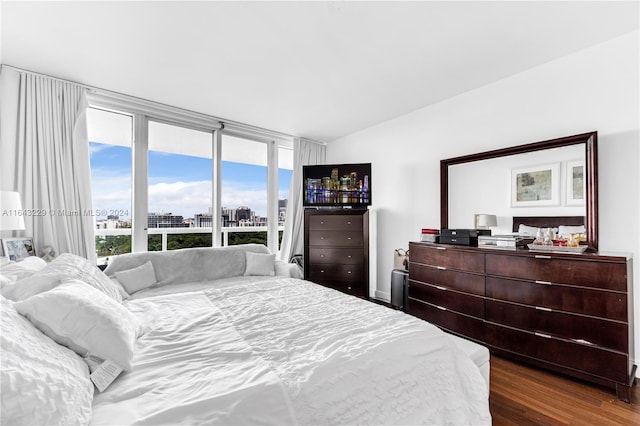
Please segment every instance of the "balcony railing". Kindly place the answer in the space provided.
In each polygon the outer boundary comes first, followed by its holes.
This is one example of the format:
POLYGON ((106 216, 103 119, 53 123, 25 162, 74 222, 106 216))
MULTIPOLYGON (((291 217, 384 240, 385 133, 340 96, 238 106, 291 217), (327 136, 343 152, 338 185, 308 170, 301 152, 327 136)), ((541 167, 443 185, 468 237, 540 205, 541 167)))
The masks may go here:
MULTIPOLYGON (((161 242, 162 240, 161 251, 168 251, 168 235, 195 234, 212 234, 212 227, 186 227, 184 228, 149 228, 147 231, 148 235, 161 235, 161 242)), ((267 226, 236 226, 232 227, 222 227, 222 246, 229 246, 229 234, 236 233, 257 233, 262 232, 267 233, 267 226)), ((132 228, 118 228, 116 229, 95 229, 95 237, 122 236, 131 236, 132 232, 132 228)), ((106 257, 99 257, 98 263, 106 262, 106 257)), ((284 226, 278 226, 279 232, 284 230, 284 226)), ((266 237, 265 242, 266 245, 266 237)))

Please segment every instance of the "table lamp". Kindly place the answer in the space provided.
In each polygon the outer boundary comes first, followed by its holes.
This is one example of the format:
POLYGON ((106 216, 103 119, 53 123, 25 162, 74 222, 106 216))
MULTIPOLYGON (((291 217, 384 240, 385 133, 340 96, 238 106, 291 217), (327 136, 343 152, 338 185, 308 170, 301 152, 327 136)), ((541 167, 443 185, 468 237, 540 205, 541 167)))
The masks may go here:
POLYGON ((497 219, 496 215, 488 214, 475 214, 476 229, 488 229, 492 226, 497 226, 497 219))
POLYGON ((21 202, 19 193, 10 191, 0 191, 0 210, 2 213, 0 216, 0 230, 3 231, 24 230, 25 226, 24 222, 21 202))

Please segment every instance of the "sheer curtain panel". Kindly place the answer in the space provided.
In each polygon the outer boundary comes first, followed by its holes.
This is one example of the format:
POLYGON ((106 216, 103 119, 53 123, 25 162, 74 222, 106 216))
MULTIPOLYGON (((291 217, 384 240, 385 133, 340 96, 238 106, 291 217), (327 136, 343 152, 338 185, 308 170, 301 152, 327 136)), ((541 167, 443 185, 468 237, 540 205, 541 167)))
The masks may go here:
POLYGON ((302 165, 309 165, 324 164, 326 160, 326 146, 321 144, 303 139, 296 139, 294 142, 294 162, 289 195, 289 201, 287 205, 286 218, 280 253, 280 259, 287 261, 295 254, 303 254, 304 242, 304 228, 303 224, 304 216, 304 212, 302 196, 302 165))
MULTIPOLYGON (((24 211, 32 213, 25 215, 26 236, 33 237, 36 251, 49 244, 58 253, 73 253, 95 261, 94 219, 92 213, 89 152, 87 136, 86 109, 86 89, 82 86, 27 72, 19 72, 17 96, 15 102, 17 127, 13 140, 3 140, 2 143, 15 144, 14 161, 6 158, 2 160, 3 168, 10 162, 13 169, 13 189, 21 194, 24 211)), ((2 72, 17 72, 3 67, 2 72)), ((11 123, 3 119, 3 126, 11 123)))

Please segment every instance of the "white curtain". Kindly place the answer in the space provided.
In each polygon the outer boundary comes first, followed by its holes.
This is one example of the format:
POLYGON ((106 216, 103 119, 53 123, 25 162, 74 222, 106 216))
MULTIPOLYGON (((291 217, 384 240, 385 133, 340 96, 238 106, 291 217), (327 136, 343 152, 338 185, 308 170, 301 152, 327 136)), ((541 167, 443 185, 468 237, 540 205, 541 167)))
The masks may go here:
MULTIPOLYGON (((86 89, 78 85, 31 73, 19 72, 16 106, 17 114, 15 138, 1 142, 15 144, 13 181, 11 190, 18 191, 22 199, 23 208, 28 213, 25 217, 25 236, 33 237, 37 252, 44 246, 52 246, 57 254, 67 252, 73 253, 95 261, 94 221, 91 212, 92 207, 89 152, 87 132, 86 112, 87 106, 86 89)), ((7 159, 2 159, 3 167, 8 163, 7 159)), ((13 71, 3 67, 3 73, 13 71)), ((11 124, 4 120, 3 125, 11 124)))
POLYGON ((286 261, 296 254, 303 254, 304 234, 304 212, 302 196, 302 165, 309 165, 324 164, 326 160, 326 146, 317 143, 302 139, 296 139, 294 143, 294 162, 289 194, 289 199, 286 212, 286 218, 280 253, 280 259, 286 261))

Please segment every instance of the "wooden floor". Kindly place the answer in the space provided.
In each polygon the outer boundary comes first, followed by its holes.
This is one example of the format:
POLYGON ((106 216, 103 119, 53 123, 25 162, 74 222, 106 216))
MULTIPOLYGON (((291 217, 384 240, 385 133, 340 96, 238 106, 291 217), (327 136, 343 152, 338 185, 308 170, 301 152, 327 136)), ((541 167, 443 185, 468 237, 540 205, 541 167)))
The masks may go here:
POLYGON ((492 355, 491 359, 490 396, 490 408, 494 425, 626 425, 640 425, 640 386, 637 381, 632 390, 631 405, 617 399, 615 391, 573 379, 533 367, 523 365, 492 355))

